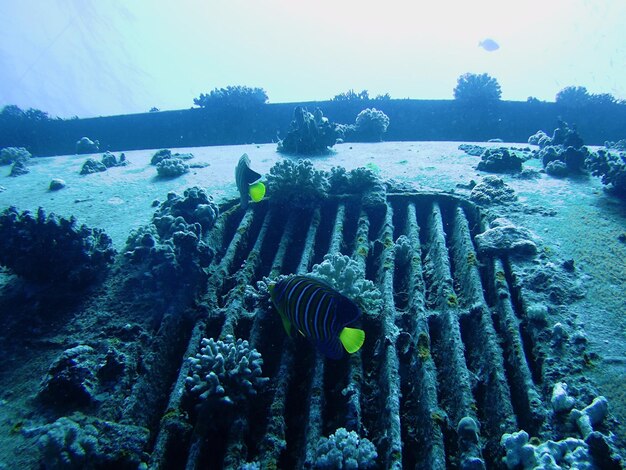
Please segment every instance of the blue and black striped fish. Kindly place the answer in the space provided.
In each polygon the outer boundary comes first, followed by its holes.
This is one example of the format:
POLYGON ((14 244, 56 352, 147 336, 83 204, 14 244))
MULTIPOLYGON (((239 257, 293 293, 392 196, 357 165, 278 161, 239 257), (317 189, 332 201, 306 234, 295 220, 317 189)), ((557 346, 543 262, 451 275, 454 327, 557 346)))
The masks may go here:
POLYGON ((324 283, 304 276, 293 276, 270 285, 269 289, 272 300, 280 315, 287 334, 291 336, 293 327, 314 343, 320 352, 333 359, 339 359, 344 356, 344 349, 349 353, 353 353, 359 350, 364 343, 365 332, 360 329, 347 327, 356 321, 362 315, 359 307, 351 300, 324 283))

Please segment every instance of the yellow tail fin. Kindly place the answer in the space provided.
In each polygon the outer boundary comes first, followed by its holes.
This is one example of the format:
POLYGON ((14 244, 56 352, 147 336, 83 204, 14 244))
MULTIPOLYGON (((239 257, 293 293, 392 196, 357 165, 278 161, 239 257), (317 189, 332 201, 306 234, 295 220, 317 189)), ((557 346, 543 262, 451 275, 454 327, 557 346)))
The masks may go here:
POLYGON ((249 186, 249 193, 251 198, 254 202, 258 202, 262 200, 265 194, 266 190, 265 186, 262 182, 258 182, 249 186))
POLYGON ((350 354, 354 353, 360 349, 364 343, 365 337, 365 332, 360 329, 345 327, 341 332, 339 337, 341 342, 346 350, 350 354))

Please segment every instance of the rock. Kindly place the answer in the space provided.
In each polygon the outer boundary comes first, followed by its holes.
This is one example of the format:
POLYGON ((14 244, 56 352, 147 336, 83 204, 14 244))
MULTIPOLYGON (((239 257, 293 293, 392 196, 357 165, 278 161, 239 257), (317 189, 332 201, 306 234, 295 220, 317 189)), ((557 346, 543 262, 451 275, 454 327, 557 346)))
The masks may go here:
POLYGON ((491 228, 480 234, 475 237, 478 253, 490 256, 505 255, 534 256, 537 252, 537 246, 532 240, 532 234, 526 229, 510 225, 491 228))
POLYGON ((107 167, 103 163, 96 160, 92 158, 88 158, 85 162, 80 172, 81 175, 91 174, 93 173, 106 171, 107 167))
POLYGON ((49 189, 51 191, 56 191, 61 189, 65 187, 66 185, 65 181, 63 179, 55 178, 50 182, 49 189))
POLYGON ((24 160, 20 160, 15 162, 12 166, 11 171, 9 176, 15 177, 27 174, 30 170, 28 169, 24 160))

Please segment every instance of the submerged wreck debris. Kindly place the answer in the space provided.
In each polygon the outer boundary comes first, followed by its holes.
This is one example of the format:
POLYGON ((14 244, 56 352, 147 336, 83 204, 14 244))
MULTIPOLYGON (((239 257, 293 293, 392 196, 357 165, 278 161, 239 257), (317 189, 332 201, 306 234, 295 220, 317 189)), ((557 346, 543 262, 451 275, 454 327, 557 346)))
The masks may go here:
POLYGON ((41 207, 34 216, 30 211, 19 212, 15 207, 10 207, 0 214, 0 265, 8 267, 14 273, 28 280, 58 283, 71 283, 76 286, 85 286, 100 276, 113 261, 115 254, 110 237, 101 229, 93 229, 83 225, 77 226, 75 218, 66 219, 53 214, 47 215, 41 207))

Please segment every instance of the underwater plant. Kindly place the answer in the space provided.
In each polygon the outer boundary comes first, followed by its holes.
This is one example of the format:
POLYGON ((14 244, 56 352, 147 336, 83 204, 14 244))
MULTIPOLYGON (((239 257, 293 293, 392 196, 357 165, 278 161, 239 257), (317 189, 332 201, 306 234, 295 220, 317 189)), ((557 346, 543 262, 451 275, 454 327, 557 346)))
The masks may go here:
POLYGON ((228 86, 225 88, 216 88, 207 94, 200 94, 198 98, 194 98, 194 104, 202 108, 221 107, 235 109, 247 109, 259 106, 265 104, 268 100, 268 96, 265 90, 257 87, 237 86, 228 86))
POLYGON ((74 217, 68 219, 51 214, 47 215, 41 207, 35 215, 28 211, 19 212, 15 207, 11 206, 0 214, 0 265, 7 267, 15 274, 29 280, 55 283, 64 282, 83 287, 98 277, 114 259, 115 254, 110 237, 101 229, 93 229, 81 224, 79 228, 74 217))
POLYGON ((220 402, 229 405, 244 401, 249 397, 257 394, 257 392, 270 379, 262 376, 262 368, 263 360, 260 353, 249 345, 248 341, 240 338, 236 340, 232 335, 227 335, 224 340, 216 340, 212 338, 203 338, 201 343, 202 347, 199 353, 189 359, 191 366, 190 374, 185 381, 188 393, 203 401, 210 399, 216 399, 220 402))
POLYGON ((293 118, 287 136, 282 140, 278 142, 278 152, 297 155, 307 155, 324 154, 335 144, 339 135, 337 128, 337 124, 331 122, 323 116, 322 112, 318 107, 312 114, 305 107, 297 106, 294 110, 293 118))
POLYGON ((453 90, 454 98, 460 102, 471 104, 483 104, 500 101, 501 96, 501 88, 497 80, 486 73, 478 74, 470 73, 466 73, 458 77, 457 84, 453 90))
POLYGON ((314 168, 313 163, 309 160, 299 160, 295 162, 291 160, 283 160, 271 167, 267 177, 268 193, 272 204, 289 205, 298 208, 308 208, 317 206, 320 202, 328 197, 329 183, 325 172, 314 168))

